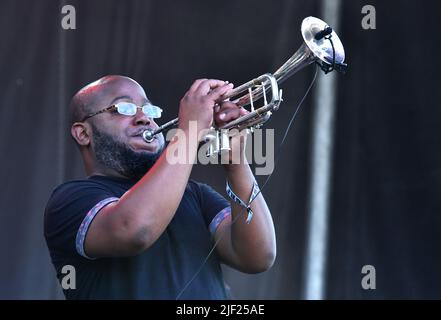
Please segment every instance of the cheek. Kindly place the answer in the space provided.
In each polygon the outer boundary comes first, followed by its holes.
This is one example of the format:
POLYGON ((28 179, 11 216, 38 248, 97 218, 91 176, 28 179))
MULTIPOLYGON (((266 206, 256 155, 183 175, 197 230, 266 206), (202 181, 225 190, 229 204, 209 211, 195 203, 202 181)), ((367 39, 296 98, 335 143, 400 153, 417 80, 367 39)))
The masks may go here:
POLYGON ((127 129, 127 128, 123 127, 125 128, 121 128, 115 129, 114 135, 115 139, 121 142, 126 143, 131 139, 131 137, 127 129))
POLYGON ((116 121, 115 122, 112 129, 115 135, 116 135, 122 139, 127 139, 130 137, 133 130, 131 120, 131 118, 126 116, 121 116, 121 118, 116 121))
POLYGON ((102 125, 101 130, 103 132, 114 140, 122 142, 126 142, 127 141, 129 137, 128 130, 128 124, 126 124, 123 120, 119 121, 121 119, 113 119, 112 121, 108 121, 104 123, 100 124, 102 125))

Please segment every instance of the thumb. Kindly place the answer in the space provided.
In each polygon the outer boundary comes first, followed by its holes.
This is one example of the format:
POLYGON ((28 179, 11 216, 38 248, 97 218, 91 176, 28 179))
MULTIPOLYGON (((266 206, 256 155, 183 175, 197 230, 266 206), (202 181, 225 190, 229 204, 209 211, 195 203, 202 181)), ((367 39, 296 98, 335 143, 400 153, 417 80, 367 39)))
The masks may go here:
POLYGON ((242 116, 246 115, 246 114, 250 113, 250 112, 242 107, 239 109, 239 115, 242 116))

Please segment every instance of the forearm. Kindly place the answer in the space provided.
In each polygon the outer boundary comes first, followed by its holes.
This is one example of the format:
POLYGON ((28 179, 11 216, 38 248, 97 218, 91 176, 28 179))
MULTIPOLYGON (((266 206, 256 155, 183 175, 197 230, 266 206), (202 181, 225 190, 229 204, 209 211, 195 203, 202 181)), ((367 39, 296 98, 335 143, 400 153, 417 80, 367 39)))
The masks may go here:
POLYGON ((174 215, 181 201, 190 175, 197 150, 197 144, 189 142, 188 135, 181 135, 177 141, 172 141, 151 170, 135 185, 127 192, 123 195, 114 209, 119 215, 119 224, 124 225, 127 230, 135 237, 139 237, 141 242, 147 247, 154 243, 167 227, 174 215), (167 158, 167 153, 170 148, 176 149, 183 148, 186 152, 187 158, 185 163, 181 163, 171 164, 167 158))
MULTIPOLYGON (((247 213, 245 208, 232 202, 232 221, 236 221, 231 227, 231 247, 237 264, 243 269, 257 272, 266 270, 274 261, 276 253, 276 243, 274 227, 271 215, 261 192, 250 205, 253 212, 253 217, 249 224, 246 223, 247 213)), ((227 165, 227 176, 231 188, 236 195, 247 204, 252 191, 253 184, 255 180, 251 170, 247 164, 227 165)))

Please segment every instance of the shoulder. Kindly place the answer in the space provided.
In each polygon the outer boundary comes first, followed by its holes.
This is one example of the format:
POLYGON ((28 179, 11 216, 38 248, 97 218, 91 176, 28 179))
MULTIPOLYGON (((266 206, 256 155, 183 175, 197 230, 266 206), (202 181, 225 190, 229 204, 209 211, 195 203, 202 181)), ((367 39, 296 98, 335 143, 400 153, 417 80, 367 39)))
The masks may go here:
POLYGON ((213 187, 205 183, 199 182, 195 180, 191 179, 188 182, 187 187, 194 191, 195 190, 199 190, 197 191, 204 190, 214 190, 213 187))
POLYGON ((190 179, 188 182, 187 187, 187 191, 189 191, 194 194, 198 197, 201 198, 207 193, 215 192, 215 191, 210 185, 196 181, 197 180, 190 179))
POLYGON ((115 195, 105 183, 91 179, 84 179, 80 180, 75 180, 66 182, 61 184, 54 189, 47 203, 45 210, 45 225, 52 221, 64 221, 69 220, 75 217, 79 218, 89 211, 94 206, 101 201, 108 198, 115 197, 115 195))
POLYGON ((102 182, 91 179, 82 179, 80 180, 74 180, 63 183, 58 186, 53 190, 48 202, 48 205, 55 203, 59 201, 68 200, 75 200, 80 197, 85 196, 90 194, 103 193, 110 192, 106 184, 102 182))
POLYGON ((200 189, 200 186, 203 184, 192 179, 188 179, 190 180, 188 181, 186 190, 188 190, 194 192, 200 189))
POLYGON ((75 189, 88 188, 96 188, 107 189, 111 184, 111 180, 97 179, 94 177, 91 178, 78 179, 65 182, 57 186, 53 191, 53 193, 56 193, 77 190, 75 189))
MULTIPOLYGON (((207 227, 211 224, 218 214, 222 213, 224 209, 230 206, 229 202, 220 194, 211 187, 210 185, 198 182, 190 179, 187 188, 191 189, 197 200, 199 204, 200 209, 205 221, 207 227)), ((224 215, 222 215, 218 220, 224 218, 224 215)))
POLYGON ((211 186, 207 184, 195 181, 196 180, 189 180, 187 187, 188 188, 197 196, 199 201, 203 204, 205 202, 220 201, 224 201, 225 199, 224 197, 211 186))

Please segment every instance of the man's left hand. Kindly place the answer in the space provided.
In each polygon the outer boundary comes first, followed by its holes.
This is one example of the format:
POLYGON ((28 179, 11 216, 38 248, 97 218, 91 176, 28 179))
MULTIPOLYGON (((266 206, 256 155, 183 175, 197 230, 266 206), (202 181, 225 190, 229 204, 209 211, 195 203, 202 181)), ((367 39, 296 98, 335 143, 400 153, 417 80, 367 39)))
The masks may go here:
MULTIPOLYGON (((224 101, 220 106, 216 106, 214 110, 214 122, 217 128, 221 127, 236 119, 249 113, 245 108, 239 107, 235 104, 228 101, 224 101)), ((229 162, 233 164, 246 164, 245 153, 246 139, 247 135, 247 131, 245 128, 241 133, 237 132, 230 140, 230 146, 231 150, 229 156, 229 162)), ((237 166, 227 165, 227 169, 232 169, 237 166)))
POLYGON ((221 127, 238 118, 249 113, 245 108, 239 107, 235 104, 231 102, 227 101, 224 102, 219 105, 221 106, 215 106, 214 113, 214 119, 216 127, 221 127))

